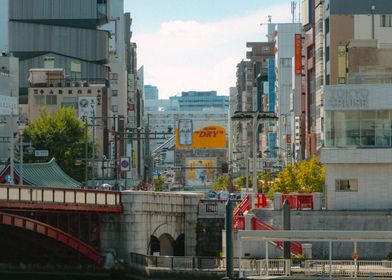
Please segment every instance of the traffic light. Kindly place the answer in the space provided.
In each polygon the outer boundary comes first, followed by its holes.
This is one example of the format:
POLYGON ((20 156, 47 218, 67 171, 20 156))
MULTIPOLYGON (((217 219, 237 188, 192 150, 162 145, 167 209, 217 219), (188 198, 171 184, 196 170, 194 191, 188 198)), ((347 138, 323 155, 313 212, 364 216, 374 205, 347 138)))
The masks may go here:
POLYGON ((228 172, 228 163, 222 163, 221 167, 221 171, 223 174, 227 174, 228 172))

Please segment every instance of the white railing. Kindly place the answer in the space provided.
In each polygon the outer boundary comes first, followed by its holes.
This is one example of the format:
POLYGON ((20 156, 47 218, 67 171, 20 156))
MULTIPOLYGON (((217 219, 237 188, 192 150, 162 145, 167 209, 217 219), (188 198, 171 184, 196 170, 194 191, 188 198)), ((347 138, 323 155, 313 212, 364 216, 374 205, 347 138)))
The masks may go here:
POLYGON ((331 272, 332 276, 360 277, 368 277, 371 273, 375 276, 392 276, 392 261, 370 261, 360 260, 356 261, 350 260, 333 260, 331 267, 328 260, 305 260, 305 267, 304 271, 306 276, 317 276, 321 274, 327 275, 331 272))
POLYGON ((23 186, 9 185, 0 185, 0 202, 32 203, 61 204, 81 205, 82 204, 86 205, 105 206, 110 207, 117 206, 121 206, 121 193, 112 191, 104 191, 81 189, 64 189, 40 187, 23 186))

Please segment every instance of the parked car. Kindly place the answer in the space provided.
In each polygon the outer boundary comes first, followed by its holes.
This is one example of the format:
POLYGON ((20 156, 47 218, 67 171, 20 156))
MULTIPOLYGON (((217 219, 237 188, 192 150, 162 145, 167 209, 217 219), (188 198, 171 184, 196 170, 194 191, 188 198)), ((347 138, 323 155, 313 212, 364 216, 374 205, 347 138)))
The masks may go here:
POLYGON ((218 194, 214 191, 209 191, 207 195, 207 199, 216 199, 218 198, 218 194))
POLYGON ((237 192, 238 193, 230 193, 230 199, 235 200, 241 200, 241 193, 237 192))
POLYGON ((230 195, 229 192, 225 191, 220 191, 218 194, 218 198, 223 200, 227 200, 230 199, 230 195))

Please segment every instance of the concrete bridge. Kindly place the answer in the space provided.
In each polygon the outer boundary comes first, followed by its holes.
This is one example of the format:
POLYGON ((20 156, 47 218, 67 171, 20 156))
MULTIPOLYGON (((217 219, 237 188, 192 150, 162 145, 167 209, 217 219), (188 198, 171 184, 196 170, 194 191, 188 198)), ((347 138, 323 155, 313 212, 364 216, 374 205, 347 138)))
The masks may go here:
POLYGON ((197 225, 199 201, 203 198, 202 194, 194 193, 156 192, 134 191, 126 191, 121 193, 122 197, 123 214, 119 215, 110 214, 104 216, 101 226, 101 247, 102 251, 114 251, 118 257, 123 259, 128 263, 131 252, 147 255, 152 254, 186 256, 196 255, 197 225))

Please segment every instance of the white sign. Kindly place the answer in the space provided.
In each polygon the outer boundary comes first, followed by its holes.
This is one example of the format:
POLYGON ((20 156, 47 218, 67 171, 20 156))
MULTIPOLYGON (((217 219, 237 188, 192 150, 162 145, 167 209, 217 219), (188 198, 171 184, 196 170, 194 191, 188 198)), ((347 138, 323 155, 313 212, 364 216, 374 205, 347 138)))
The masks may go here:
POLYGON ((12 97, 8 96, 0 95, 0 115, 10 115, 12 111, 14 113, 12 114, 17 114, 17 110, 18 98, 16 97, 12 97))
POLYGON ((35 157, 48 157, 49 155, 48 150, 36 150, 35 153, 35 157))
POLYGON ((79 97, 78 100, 78 114, 79 118, 87 117, 88 123, 91 124, 92 124, 93 119, 92 118, 96 115, 97 105, 97 98, 95 97, 79 97))

